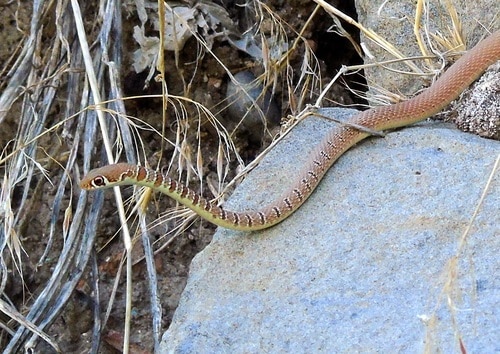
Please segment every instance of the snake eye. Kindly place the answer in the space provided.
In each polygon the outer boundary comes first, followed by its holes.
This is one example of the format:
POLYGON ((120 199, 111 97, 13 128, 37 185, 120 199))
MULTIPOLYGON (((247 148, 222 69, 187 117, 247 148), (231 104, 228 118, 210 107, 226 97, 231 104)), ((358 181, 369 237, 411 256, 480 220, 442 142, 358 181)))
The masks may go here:
POLYGON ((106 179, 102 176, 96 176, 92 181, 92 185, 95 187, 101 187, 106 185, 106 179))

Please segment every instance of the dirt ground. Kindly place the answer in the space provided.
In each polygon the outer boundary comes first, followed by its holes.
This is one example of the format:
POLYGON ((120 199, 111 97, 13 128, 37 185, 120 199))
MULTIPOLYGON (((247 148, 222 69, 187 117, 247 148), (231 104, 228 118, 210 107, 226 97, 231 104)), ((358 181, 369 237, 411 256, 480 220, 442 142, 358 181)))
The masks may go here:
MULTIPOLYGON (((63 310, 45 331, 56 342, 64 353, 78 353, 89 352, 94 341, 92 334, 96 304, 100 304, 99 315, 104 318, 115 285, 118 289, 102 333, 99 353, 119 353, 123 339, 125 296, 125 276, 123 272, 116 282, 116 275, 123 258, 124 247, 113 192, 104 193, 104 206, 99 212, 99 224, 95 245, 95 258, 90 261, 78 286, 66 303, 63 310), (98 297, 93 289, 97 278, 99 291, 98 297)), ((9 274, 2 297, 22 313, 27 313, 32 303, 37 299, 54 270, 63 238, 54 238, 50 253, 40 265, 39 261, 47 246, 48 225, 51 221, 55 187, 40 177, 33 182, 32 190, 15 189, 11 197, 14 210, 24 222, 16 230, 23 247, 22 279, 6 247, 3 256, 9 274), (30 202, 20 210, 15 201, 25 192, 31 193, 30 202)), ((207 107, 233 130, 234 126, 219 103, 226 101, 227 72, 214 57, 220 58, 233 74, 243 70, 248 70, 259 76, 264 70, 262 63, 232 45, 223 38, 215 38, 212 47, 213 55, 204 54, 200 59, 199 43, 192 36, 185 44, 178 57, 178 66, 172 51, 166 51, 166 68, 183 68, 169 71, 166 81, 169 95, 188 96, 207 107)), ((147 214, 152 242, 158 250, 155 257, 159 296, 162 308, 161 331, 168 329, 187 279, 191 259, 209 243, 216 228, 210 223, 197 219, 189 224, 185 231, 174 238, 166 235, 179 221, 166 220, 163 212, 176 205, 165 196, 154 195, 147 214)), ((314 1, 294 1, 270 1, 265 4, 281 22, 288 43, 292 43, 303 28, 302 36, 305 40, 290 57, 287 68, 293 72, 292 85, 301 75, 305 42, 311 47, 319 60, 318 72, 324 87, 342 65, 360 64, 361 60, 350 47, 349 43, 328 30, 332 24, 330 16, 319 9, 309 25, 304 26, 316 7, 314 1)), ((138 239, 134 248, 133 288, 132 292, 131 347, 133 353, 148 353, 153 351, 148 275, 145 263, 142 259, 142 243, 138 239)), ((134 27, 138 24, 137 13, 123 13, 123 62, 120 76, 125 97, 161 94, 161 85, 152 81, 145 89, 146 72, 137 73, 132 69, 133 53, 138 47, 133 38, 134 27)), ((10 2, 2 7, 4 14, 0 20, 0 30, 4 43, 0 48, 1 78, 2 90, 9 78, 6 69, 13 65, 13 58, 9 59, 23 38, 22 30, 29 27, 30 11, 29 7, 19 8, 17 3, 10 2)), ((218 136, 215 129, 208 124, 189 126, 190 136, 184 144, 196 151, 198 138, 202 137, 204 142, 201 147, 203 172, 208 181, 217 179, 218 149, 218 136)), ((163 130, 166 138, 175 141, 177 132, 172 125, 164 129, 161 110, 162 99, 149 97, 127 100, 125 104, 128 115, 140 118, 159 131, 163 130)), ((252 161, 279 131, 279 127, 272 127, 268 133, 255 136, 247 130, 235 131, 233 136, 236 148, 245 163, 252 161)), ((168 165, 174 148, 166 146, 161 157, 158 150, 163 145, 154 131, 141 130, 140 135, 144 143, 144 151, 151 165, 168 165)), ((282 118, 297 113, 297 105, 281 71, 275 86, 274 97, 282 118)), ((240 31, 244 31, 254 20, 238 1, 213 2, 225 8, 240 31)), ((6 120, 1 123, 0 143, 5 150, 18 131, 16 119, 17 104, 12 107, 6 120)), ((357 104, 343 85, 335 85, 326 97, 333 103, 357 104)), ((52 144, 60 144, 63 151, 68 138, 58 141, 56 136, 41 138, 49 151, 52 144)), ((351 2, 339 1, 341 10, 356 18, 351 2)), ((361 76, 346 77, 351 87, 360 88, 363 82, 361 76)), ((226 181, 231 180, 236 174, 238 163, 231 161, 226 181)), ((40 340, 36 352, 54 352, 53 348, 40 340)), ((48 172, 53 181, 61 180, 62 170, 54 168, 48 172)), ((0 340, 0 347, 5 348, 11 337, 4 328, 0 340)), ((309 96, 301 100, 301 105, 314 102, 319 92, 309 92, 309 96)), ((17 325, 5 314, 1 320, 5 326, 15 330, 17 325)), ((71 206, 70 196, 77 200, 80 190, 76 188, 67 193, 67 203, 71 206)), ((65 113, 54 106, 51 125, 65 113)), ((266 34, 265 27, 271 18, 268 13, 264 18, 262 26, 264 34, 271 36, 271 27, 266 34)), ((61 215, 56 224, 60 235, 65 218, 61 215)), ((197 115, 196 109, 192 105, 187 108, 188 115, 197 115)), ((192 179, 190 187, 199 191, 200 183, 192 179)), ((132 193, 131 188, 122 188, 124 196, 129 197, 132 193)), ((98 24, 87 23, 90 33, 98 24)), ((210 189, 205 187, 205 196, 212 197, 210 189)), ((132 215, 131 230, 136 227, 132 215)), ((1 173, 5 174, 5 166, 0 166, 1 173)), ((185 2, 194 5, 196 1, 185 2)))

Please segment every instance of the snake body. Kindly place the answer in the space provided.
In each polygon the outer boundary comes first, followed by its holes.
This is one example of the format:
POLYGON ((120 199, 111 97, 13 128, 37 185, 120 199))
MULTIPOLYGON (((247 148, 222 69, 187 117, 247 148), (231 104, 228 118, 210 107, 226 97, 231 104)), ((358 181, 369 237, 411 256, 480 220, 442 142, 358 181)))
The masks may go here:
MULTIPOLYGON (((287 191, 274 202, 258 211, 249 211, 237 212, 226 210, 202 197, 197 193, 163 173, 140 166, 123 163, 109 165, 90 171, 80 182, 81 189, 90 190, 112 187, 120 185, 138 185, 152 188, 171 197, 194 211, 200 216, 217 225, 225 228, 249 231, 268 228, 282 221, 299 208, 312 193, 326 172, 343 153, 370 134, 346 125, 331 130, 309 157, 308 164, 299 177, 287 191)), ((500 31, 496 31, 462 56, 430 87, 412 99, 392 105, 372 108, 354 115, 348 122, 373 130, 378 131, 406 126, 425 119, 440 111, 453 100, 474 81, 492 64, 500 59, 500 31)))

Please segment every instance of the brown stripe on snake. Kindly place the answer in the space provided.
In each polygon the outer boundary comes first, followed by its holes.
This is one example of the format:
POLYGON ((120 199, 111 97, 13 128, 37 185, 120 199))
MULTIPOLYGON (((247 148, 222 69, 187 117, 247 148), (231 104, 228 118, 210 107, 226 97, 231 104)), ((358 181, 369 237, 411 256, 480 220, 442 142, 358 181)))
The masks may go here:
POLYGON ((218 210, 220 218, 224 220, 227 219, 227 215, 225 210, 223 208, 219 207, 218 206, 218 210))
MULTIPOLYGON (((277 217, 278 219, 281 215, 280 209, 278 207, 274 206, 272 208, 273 212, 274 211, 276 219, 277 217)), ((266 218, 264 214, 265 213, 259 213, 262 215, 262 220, 263 218, 264 222, 266 222, 266 218)))
POLYGON ((193 204, 199 204, 199 200, 200 198, 199 194, 195 193, 194 193, 192 201, 193 201, 193 204))
POLYGON ((318 181, 319 180, 317 175, 312 171, 307 171, 307 174, 312 177, 315 181, 318 181))
POLYGON ((260 212, 257 212, 258 217, 259 215, 260 225, 265 225, 266 221, 266 219, 264 213, 259 211, 260 212))
POLYGON ((123 177, 131 177, 135 174, 135 178, 140 181, 150 181, 149 176, 150 172, 146 169, 144 167, 138 166, 135 170, 131 170, 130 174, 127 174, 123 177))
POLYGON ((319 168, 322 166, 322 163, 316 160, 313 160, 313 164, 319 168))
POLYGON ((240 222, 240 219, 239 214, 238 214, 235 212, 230 212, 233 219, 233 221, 232 221, 235 226, 238 226, 240 222))
POLYGON ((323 158, 327 161, 331 160, 331 158, 325 151, 321 150, 320 153, 323 158))
POLYGON ((163 183, 164 183, 165 177, 161 172, 157 171, 155 171, 155 173, 153 177, 152 177, 155 182, 154 184, 156 188, 157 187, 163 183))
POLYGON ((500 31, 496 31, 465 54, 453 65, 429 88, 407 101, 391 105, 372 108, 354 115, 349 121, 350 126, 335 128, 328 132, 323 140, 308 158, 309 163, 288 189, 275 201, 260 210, 239 213, 228 211, 211 203, 186 187, 165 175, 137 166, 123 163, 105 166, 91 171, 80 182, 81 188, 87 190, 112 187, 120 185, 139 185, 153 188, 169 196, 190 208, 202 217, 222 227, 248 231, 266 228, 274 225, 285 219, 298 209, 314 190, 333 163, 348 149, 370 135, 365 131, 360 131, 352 125, 362 126, 368 130, 379 131, 406 126, 425 119, 440 111, 453 100, 491 65, 500 59, 500 31))
POLYGON ((301 192, 299 191, 301 190, 295 189, 293 191, 296 197, 299 201, 299 202, 303 200, 303 197, 301 192))
POLYGON ((245 214, 245 216, 247 219, 247 225, 250 227, 252 227, 253 223, 253 219, 252 218, 249 214, 245 214))
POLYGON ((311 184, 310 184, 308 179, 307 178, 303 178, 302 180, 302 184, 304 185, 307 190, 308 191, 312 191, 312 189, 311 184))

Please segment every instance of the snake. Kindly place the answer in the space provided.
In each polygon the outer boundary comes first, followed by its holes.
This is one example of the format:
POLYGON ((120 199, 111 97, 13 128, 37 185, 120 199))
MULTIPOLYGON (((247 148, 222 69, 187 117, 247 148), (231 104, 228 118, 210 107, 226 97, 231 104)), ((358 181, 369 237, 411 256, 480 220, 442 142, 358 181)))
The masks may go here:
POLYGON ((80 188, 90 191, 124 185, 132 185, 149 187, 170 197, 192 210, 201 217, 218 226, 225 228, 244 231, 253 231, 268 228, 281 222, 297 210, 313 192, 325 174, 337 159, 353 146, 370 135, 369 130, 382 131, 404 127, 423 120, 439 112, 454 100, 490 66, 500 59, 500 30, 491 34, 462 56, 429 87, 411 99, 387 106, 379 106, 357 113, 347 120, 350 124, 337 127, 330 130, 309 156, 305 165, 299 176, 281 196, 259 210, 251 210, 238 212, 228 210, 214 202, 210 201, 165 173, 137 165, 122 163, 111 164, 90 171, 80 182, 80 188), (356 129, 353 125, 363 126, 367 129, 356 129))

